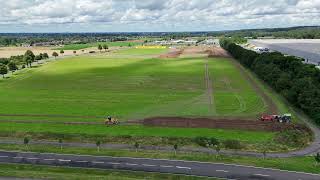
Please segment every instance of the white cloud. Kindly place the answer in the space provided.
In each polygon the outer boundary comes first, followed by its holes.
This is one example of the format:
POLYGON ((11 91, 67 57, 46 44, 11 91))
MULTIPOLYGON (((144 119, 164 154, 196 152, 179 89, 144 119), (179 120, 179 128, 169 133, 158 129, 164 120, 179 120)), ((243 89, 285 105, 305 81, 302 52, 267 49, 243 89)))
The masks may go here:
POLYGON ((14 30, 23 26, 29 30, 46 27, 44 30, 48 30, 66 31, 63 29, 55 29, 59 24, 67 24, 71 31, 97 31, 96 27, 102 28, 98 31, 126 31, 126 29, 151 31, 182 30, 186 31, 191 30, 213 30, 268 27, 306 25, 320 25, 320 0, 213 0, 0 0, 0 30, 4 31, 7 26, 14 30))

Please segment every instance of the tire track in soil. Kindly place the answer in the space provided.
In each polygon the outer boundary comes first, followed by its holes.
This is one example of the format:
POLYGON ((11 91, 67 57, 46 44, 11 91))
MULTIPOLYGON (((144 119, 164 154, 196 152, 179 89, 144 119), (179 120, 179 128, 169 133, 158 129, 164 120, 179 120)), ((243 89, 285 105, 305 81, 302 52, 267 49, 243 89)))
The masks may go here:
POLYGON ((213 89, 212 82, 210 76, 210 74, 208 66, 208 59, 205 59, 205 83, 206 85, 207 97, 209 105, 209 112, 213 112, 212 113, 216 114, 215 103, 214 105, 213 89))

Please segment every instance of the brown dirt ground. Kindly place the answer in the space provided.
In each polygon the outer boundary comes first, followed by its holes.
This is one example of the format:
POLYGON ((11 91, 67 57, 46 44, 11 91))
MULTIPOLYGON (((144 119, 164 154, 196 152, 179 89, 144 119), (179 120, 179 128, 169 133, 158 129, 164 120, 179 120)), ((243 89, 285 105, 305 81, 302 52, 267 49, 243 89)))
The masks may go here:
POLYGON ((185 47, 181 49, 175 48, 170 49, 170 50, 168 53, 160 55, 159 57, 162 58, 177 58, 181 55, 197 55, 202 54, 207 56, 208 57, 224 57, 229 58, 231 57, 228 52, 223 49, 219 47, 211 46, 191 46, 189 47, 185 47))
POLYGON ((164 54, 162 54, 158 57, 161 58, 178 58, 183 52, 183 50, 181 49, 175 48, 171 48, 173 49, 170 49, 168 53, 164 54))
POLYGON ((300 125, 280 123, 276 122, 265 122, 257 120, 256 121, 250 120, 236 119, 220 119, 198 118, 193 118, 171 117, 155 117, 153 118, 148 118, 143 121, 143 124, 147 126, 173 127, 190 128, 208 128, 229 129, 244 130, 261 131, 265 131, 276 132, 284 130, 290 128, 296 128, 300 126, 300 125))

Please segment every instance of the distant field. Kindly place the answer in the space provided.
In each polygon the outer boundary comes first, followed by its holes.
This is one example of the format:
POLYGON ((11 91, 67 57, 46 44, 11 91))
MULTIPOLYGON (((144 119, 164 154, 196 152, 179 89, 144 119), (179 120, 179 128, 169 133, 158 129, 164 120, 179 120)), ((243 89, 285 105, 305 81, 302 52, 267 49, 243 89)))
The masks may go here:
POLYGON ((119 42, 98 42, 94 43, 80 44, 72 44, 64 45, 66 46, 59 48, 54 49, 57 50, 62 50, 60 49, 67 50, 78 50, 87 48, 92 47, 98 47, 99 44, 103 45, 105 44, 109 46, 109 47, 122 46, 129 46, 129 45, 133 46, 141 44, 141 42, 122 41, 117 41, 119 42))

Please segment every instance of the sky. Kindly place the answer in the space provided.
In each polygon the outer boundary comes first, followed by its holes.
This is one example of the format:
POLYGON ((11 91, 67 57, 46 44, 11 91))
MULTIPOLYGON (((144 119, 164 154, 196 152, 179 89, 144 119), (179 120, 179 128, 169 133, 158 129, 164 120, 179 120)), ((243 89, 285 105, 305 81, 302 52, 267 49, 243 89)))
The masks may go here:
POLYGON ((6 32, 10 33, 19 32, 156 32, 179 31, 211 31, 264 28, 320 25, 320 0, 0 0, 0 32, 6 32))

